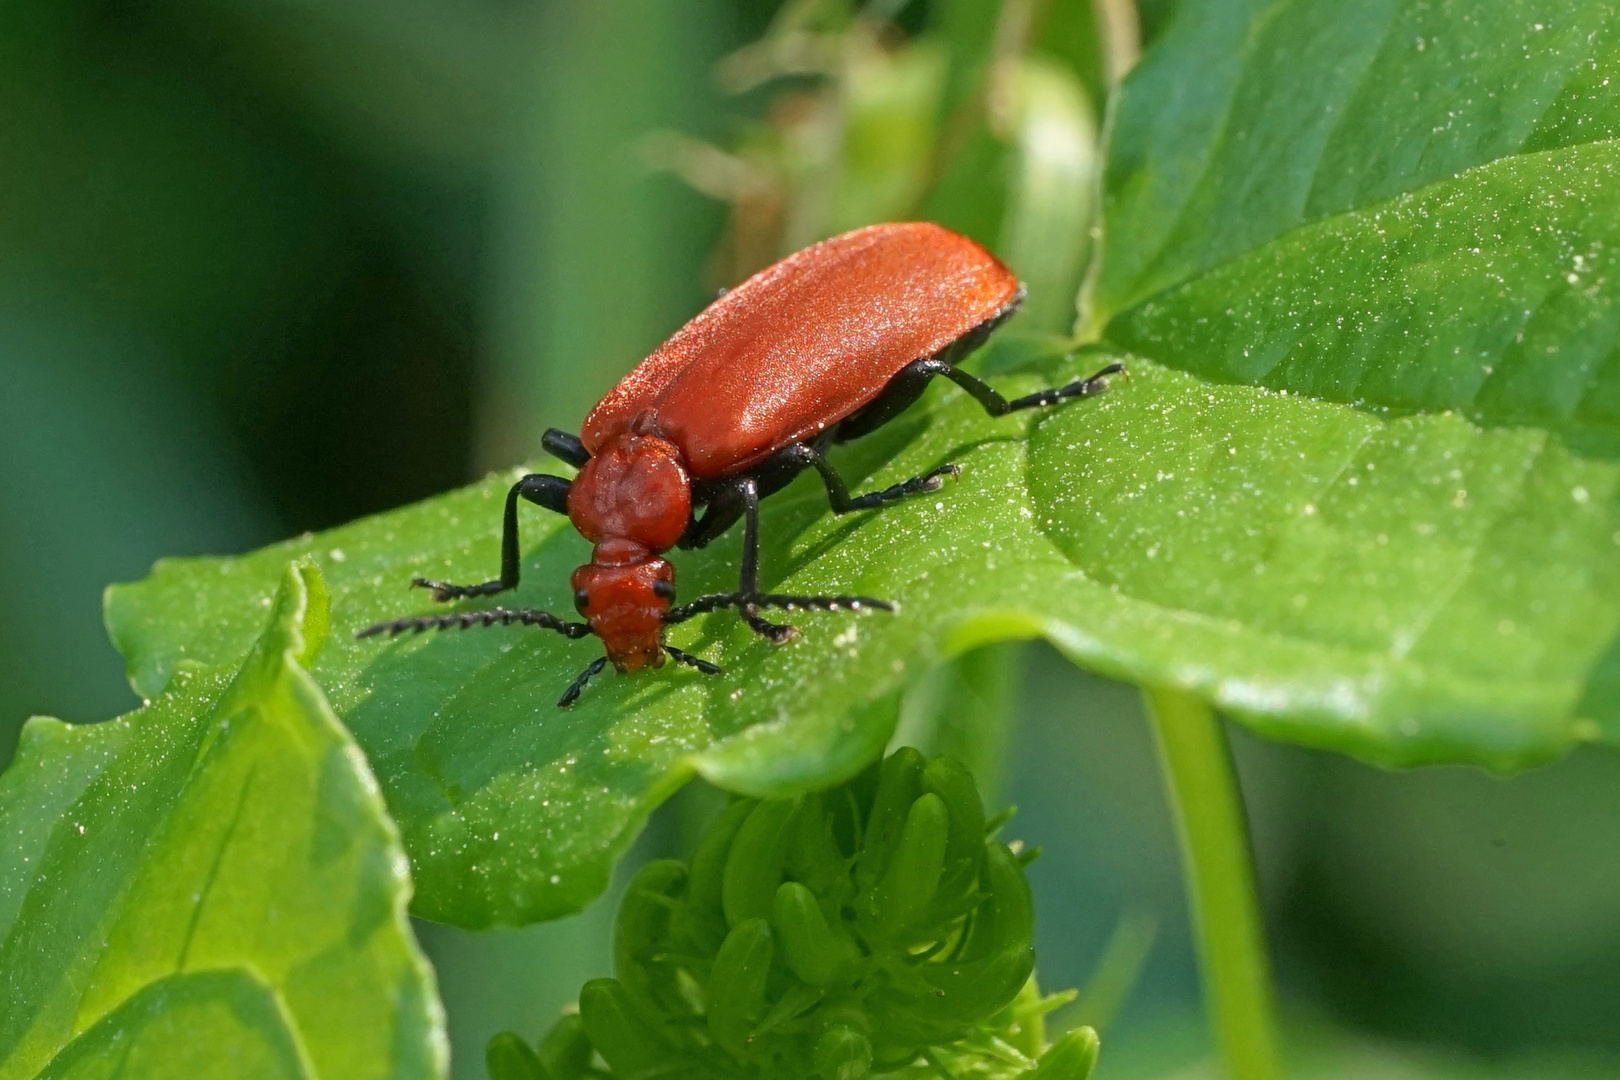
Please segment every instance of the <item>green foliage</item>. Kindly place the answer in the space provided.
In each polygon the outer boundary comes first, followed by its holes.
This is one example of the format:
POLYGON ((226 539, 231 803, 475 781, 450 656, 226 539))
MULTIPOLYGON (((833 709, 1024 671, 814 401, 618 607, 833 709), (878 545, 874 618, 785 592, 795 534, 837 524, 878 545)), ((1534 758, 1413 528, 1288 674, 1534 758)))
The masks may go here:
MULTIPOLYGON (((625 950, 665 934, 670 905, 686 904, 713 958, 703 1029, 735 1060, 780 1008, 847 991, 861 966, 964 905, 981 882, 960 775, 903 761, 869 811, 886 824, 851 868, 849 909, 823 909, 838 876, 756 874, 790 858, 813 790, 853 775, 913 719, 993 762, 1002 744, 1007 658, 977 646, 1043 635, 1095 671, 1211 700, 1264 733, 1395 765, 1454 760, 1510 770, 1620 733, 1620 405, 1612 279, 1620 43, 1612 5, 1591 0, 1187 0, 1114 103, 1099 262, 1092 259, 1100 81, 1088 4, 939 3, 928 30, 910 41, 843 4, 805 2, 756 50, 722 64, 722 83, 751 93, 787 73, 792 90, 730 149, 779 219, 721 274, 872 218, 935 217, 979 237, 1012 263, 1032 287, 1020 321, 973 364, 1014 393, 1071 377, 1125 354, 1134 377, 1100 401, 992 423, 947 387, 839 462, 876 487, 955 460, 967 471, 940 497, 853 520, 831 519, 812 480, 772 500, 766 516, 768 583, 788 589, 867 592, 900 600, 897 615, 803 615, 800 641, 774 650, 721 613, 680 628, 674 642, 727 666, 717 681, 684 669, 599 681, 573 713, 549 705, 594 650, 518 629, 390 643, 352 641, 354 627, 426 606, 403 587, 413 573, 477 580, 493 571, 503 476, 423 504, 237 559, 173 561, 109 596, 108 621, 149 707, 93 730, 36 720, 0 790, 0 825, 20 839, 0 857, 0 964, 12 993, 0 1015, 0 1075, 428 1075, 441 1068, 431 987, 399 914, 406 890, 395 837, 338 715, 368 754, 420 877, 420 913, 470 926, 514 925, 577 909, 598 892, 654 805, 696 771, 745 794, 688 869, 650 868, 620 915, 625 950), (337 631, 327 649, 318 574, 284 583, 287 560, 309 555, 331 573, 337 631), (1070 353, 1073 297, 1091 262, 1082 333, 1096 355, 1070 353)), ((517 79, 478 61, 451 17, 352 12, 267 22, 249 51, 318 51, 276 77, 339 127, 392 123, 400 147, 506 175, 521 248, 497 302, 507 356, 493 448, 572 415, 686 311, 662 289, 703 218, 654 210, 623 150, 650 125, 687 119, 668 59, 719 39, 703 16, 617 4, 609 19, 476 23, 478 35, 566 42, 517 79), (486 102, 506 86, 547 112, 491 125, 486 102), (492 150, 497 128, 534 144, 492 150)), ((105 110, 64 74, 82 21, 70 13, 16 54, 17 125, 65 153, 13 156, 11 278, 100 294, 213 377, 222 327, 271 342, 333 294, 342 214, 306 162, 289 169, 219 125, 223 112, 155 65, 139 105, 105 110), (105 173, 138 197, 107 201, 82 182, 105 173), (63 163, 93 158, 121 166, 56 182, 63 163), (50 207, 84 204, 65 243, 50 207)), ((491 1070, 532 1079, 584 1073, 594 1037, 618 1072, 658 1063, 673 1034, 642 1029, 665 987, 622 970, 535 1049, 511 1038, 490 1044, 491 1070)), ((567 609, 566 573, 585 553, 564 524, 525 508, 526 586, 505 602, 567 609)), ((830 1076, 881 1068, 884 1047, 857 1024, 833 1023, 794 1059, 830 1076)), ((735 538, 680 560, 683 596, 733 584, 735 538)), ((1040 1074, 1085 1071, 1096 1045, 1075 1032, 1044 1058, 1040 1074)))
MULTIPOLYGON (((1013 393, 1090 372, 1112 353, 1129 353, 1132 377, 1098 401, 992 422, 954 390, 938 389, 892 427, 841 453, 845 473, 877 487, 955 460, 963 479, 936 498, 839 521, 808 480, 770 501, 763 521, 770 588, 868 593, 900 601, 897 615, 804 615, 801 640, 774 650, 721 613, 679 628, 673 642, 728 668, 722 680, 674 670, 595 683, 569 715, 548 705, 592 654, 587 646, 511 629, 389 644, 348 641, 348 630, 425 607, 403 587, 413 574, 478 581, 495 568, 502 475, 459 493, 237 559, 162 562, 148 581, 111 592, 107 619, 138 688, 155 694, 183 658, 230 664, 253 640, 253 617, 289 557, 314 556, 331 578, 340 632, 313 672, 370 757, 414 861, 420 914, 469 926, 518 924, 575 910, 596 893, 651 809, 693 771, 751 795, 789 795, 849 777, 890 737, 903 694, 940 662, 987 641, 1043 635, 1086 666, 1137 683, 1186 687, 1267 734, 1394 764, 1458 760, 1506 770, 1545 760, 1579 741, 1617 738, 1615 638, 1620 625, 1620 515, 1606 359, 1613 334, 1605 253, 1613 245, 1607 133, 1618 108, 1603 75, 1618 57, 1603 6, 1552 16, 1527 3, 1258 4, 1190 1, 1119 94, 1104 188, 1107 224, 1086 323, 1106 349, 1069 358, 1065 341, 1006 332, 974 364, 1013 393)), ((856 33, 845 77, 878 80, 850 101, 983 110, 986 123, 946 156, 929 212, 994 231, 1002 248, 1083 243, 1073 210, 1088 165, 1033 133, 1084 129, 1077 88, 1027 68, 998 114, 970 74, 924 79, 925 54, 885 57, 856 33), (1000 212, 959 196, 977 185, 1000 192, 1000 212)), ((794 206, 839 206, 857 216, 894 203, 893 171, 924 175, 915 146, 864 181, 854 172, 791 172, 796 137, 790 130, 749 159, 781 178, 794 206)), ((503 602, 567 611, 566 575, 585 550, 560 521, 525 509, 525 586, 503 602)), ((732 539, 679 558, 683 596, 730 587, 736 571, 732 539)), ((962 63, 994 68, 966 19, 943 44, 962 63)), ((1076 264, 1029 259, 1052 297, 1076 264)))
POLYGON ((594 979, 581 990, 578 1014, 564 1016, 535 1052, 510 1032, 492 1039, 487 1055, 494 1080, 570 1080, 603 1072, 588 1067, 592 1047, 607 1066, 606 1074, 842 1080, 918 1067, 919 1075, 933 1072, 924 1059, 947 1062, 952 1076, 1084 1080, 1096 1058, 1096 1034, 1085 1028, 1070 1033, 1047 1049, 1040 1016, 1064 997, 1041 999, 1033 987, 1033 911, 1020 860, 1008 847, 988 837, 978 791, 967 769, 950 757, 927 760, 905 747, 845 785, 795 798, 737 800, 704 831, 690 865, 671 860, 648 863, 630 883, 617 915, 613 978, 594 979))
POLYGON ((239 668, 185 665, 169 690, 127 717, 82 728, 39 717, 26 726, 16 761, 0 781, 0 830, 17 841, 0 850, 0 970, 5 971, 6 1007, 0 1011, 0 1077, 278 1077, 432 1078, 445 1072, 445 1046, 432 977, 412 938, 404 911, 409 890, 402 853, 367 766, 303 668, 319 650, 327 628, 324 590, 317 570, 285 567, 264 628, 239 668))
POLYGON ((1336 672, 1278 682, 1242 678, 1242 665, 1227 665, 1225 703, 1271 712, 1262 699, 1287 700, 1294 719, 1264 729, 1298 737, 1305 717, 1334 724, 1349 747, 1383 761, 1462 760, 1507 767, 1548 756, 1577 741, 1620 736, 1614 689, 1620 610, 1620 420, 1609 253, 1616 241, 1613 136, 1620 121, 1620 44, 1611 7, 1598 3, 1260 3, 1190 2, 1121 92, 1105 178, 1106 235, 1087 320, 1105 340, 1195 377, 1156 376, 1156 391, 1116 418, 1066 416, 1040 433, 1049 450, 1120 448, 1116 461, 1084 465, 1065 498, 1053 492, 1064 547, 1088 573, 1122 592, 1218 627, 1242 646, 1337 656, 1336 672))

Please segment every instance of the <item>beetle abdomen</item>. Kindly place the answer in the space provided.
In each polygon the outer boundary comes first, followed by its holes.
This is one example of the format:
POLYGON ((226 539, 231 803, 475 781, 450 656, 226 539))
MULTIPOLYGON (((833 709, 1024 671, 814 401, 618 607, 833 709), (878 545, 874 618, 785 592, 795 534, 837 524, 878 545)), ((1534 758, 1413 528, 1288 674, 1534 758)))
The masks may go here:
POLYGON ((871 401, 906 363, 936 354, 1015 302, 1019 285, 1013 273, 975 242, 929 222, 875 225, 823 241, 766 268, 710 305, 631 372, 592 410, 583 427, 582 440, 592 454, 635 422, 639 431, 651 426, 678 448, 694 478, 713 478, 746 469, 786 446, 808 439, 871 401))

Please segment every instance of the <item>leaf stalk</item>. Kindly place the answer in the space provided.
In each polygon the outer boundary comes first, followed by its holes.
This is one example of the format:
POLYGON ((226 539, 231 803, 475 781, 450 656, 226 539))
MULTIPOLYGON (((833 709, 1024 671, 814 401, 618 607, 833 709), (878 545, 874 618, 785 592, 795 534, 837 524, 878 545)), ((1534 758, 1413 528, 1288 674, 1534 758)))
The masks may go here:
POLYGON ((1230 1080, 1281 1080, 1283 1073, 1276 1034, 1274 997, 1258 901, 1246 819, 1226 735, 1211 706, 1186 691, 1148 688, 1143 693, 1152 721, 1162 774, 1180 843, 1191 918, 1197 943, 1206 1009, 1230 1080))

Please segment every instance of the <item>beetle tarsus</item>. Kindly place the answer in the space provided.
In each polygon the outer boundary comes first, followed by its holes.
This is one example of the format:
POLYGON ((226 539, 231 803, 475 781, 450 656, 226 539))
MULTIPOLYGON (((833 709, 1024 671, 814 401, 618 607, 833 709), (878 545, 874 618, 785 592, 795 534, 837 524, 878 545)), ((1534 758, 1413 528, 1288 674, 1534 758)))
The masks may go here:
POLYGON ((1017 411, 1052 405, 1068 399, 1095 396, 1107 389, 1107 376, 1126 372, 1123 364, 1117 362, 1109 364, 1092 375, 1061 387, 1045 389, 1010 401, 984 381, 952 364, 936 358, 925 358, 911 363, 891 380, 891 385, 912 395, 918 383, 937 376, 945 378, 958 385, 980 404, 991 417, 1001 417, 1017 411))
POLYGON ((1127 373, 1123 363, 1114 362, 1104 367, 1089 377, 1072 382, 1062 387, 1046 389, 1008 402, 1008 412, 1050 405, 1068 399, 1094 396, 1105 391, 1108 385, 1105 379, 1110 375, 1127 373))
POLYGON ((927 473, 893 485, 881 491, 866 494, 850 499, 847 508, 852 511, 878 508, 915 495, 937 492, 943 489, 946 476, 954 478, 960 475, 961 467, 954 464, 946 464, 927 473))
POLYGON ((665 644, 664 648, 666 653, 674 659, 681 663, 692 667, 706 675, 720 675, 724 673, 723 669, 716 665, 675 647, 665 644))
POLYGON ((608 662, 607 657, 603 656, 596 659, 577 676, 557 702, 558 707, 569 707, 575 702, 590 679, 602 671, 608 662))
POLYGON ((949 463, 881 490, 851 497, 846 482, 827 458, 823 447, 808 442, 789 447, 780 453, 776 460, 794 468, 813 467, 823 481, 831 509, 839 514, 876 509, 915 495, 937 492, 943 488, 945 476, 955 477, 960 474, 960 467, 949 463))
POLYGON ((753 630, 777 645, 783 645, 794 639, 798 634, 798 629, 791 625, 773 623, 759 616, 755 605, 744 605, 741 609, 740 614, 745 623, 753 630))
POLYGON ((546 611, 535 609, 507 609, 498 607, 485 610, 407 617, 371 625, 356 632, 356 637, 361 639, 384 634, 393 637, 405 632, 420 633, 429 630, 441 630, 453 628, 464 630, 474 626, 513 625, 537 626, 558 631, 568 637, 576 639, 586 636, 590 632, 588 624, 564 620, 546 611))

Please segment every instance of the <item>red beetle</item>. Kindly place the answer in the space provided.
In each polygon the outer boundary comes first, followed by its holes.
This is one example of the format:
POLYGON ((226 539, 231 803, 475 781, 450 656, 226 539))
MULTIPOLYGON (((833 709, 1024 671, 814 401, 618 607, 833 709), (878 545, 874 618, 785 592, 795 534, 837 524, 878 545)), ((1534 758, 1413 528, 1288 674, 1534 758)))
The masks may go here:
POLYGON ((959 467, 948 464, 883 490, 853 497, 825 454, 830 446, 870 432, 908 407, 937 375, 959 384, 993 416, 1099 393, 1121 365, 1112 363, 1089 378, 1008 401, 988 385, 954 366, 1017 309, 1025 291, 1012 272, 975 242, 931 223, 904 223, 869 226, 813 245, 756 274, 709 305, 613 388, 590 412, 579 439, 553 428, 541 440, 548 451, 580 470, 574 479, 531 473, 512 487, 505 504, 501 576, 479 585, 413 580, 440 601, 507 591, 519 583, 518 499, 565 514, 594 548, 591 560, 572 574, 576 606, 587 622, 568 622, 546 611, 505 608, 399 619, 365 628, 358 636, 502 623, 542 626, 576 639, 594 632, 606 651, 577 677, 558 702, 566 707, 610 660, 620 672, 663 665, 666 654, 712 675, 720 668, 664 643, 665 627, 719 608, 737 608, 749 627, 780 644, 796 631, 760 618, 759 608, 886 609, 887 602, 861 596, 794 596, 761 593, 758 566, 758 503, 808 467, 819 472, 835 514, 876 508, 912 495, 936 491, 959 467), (745 524, 739 589, 675 606, 675 568, 660 556, 671 547, 702 548, 741 518, 745 524))

